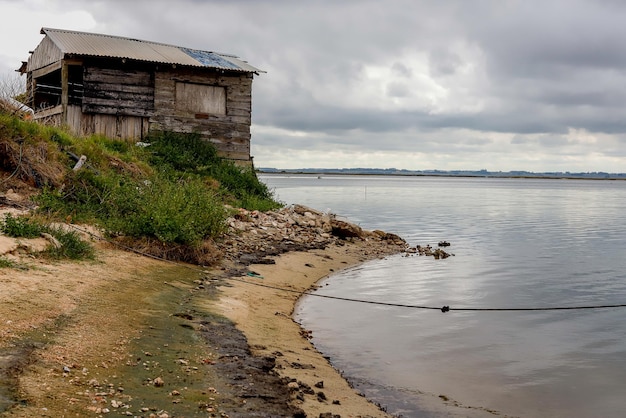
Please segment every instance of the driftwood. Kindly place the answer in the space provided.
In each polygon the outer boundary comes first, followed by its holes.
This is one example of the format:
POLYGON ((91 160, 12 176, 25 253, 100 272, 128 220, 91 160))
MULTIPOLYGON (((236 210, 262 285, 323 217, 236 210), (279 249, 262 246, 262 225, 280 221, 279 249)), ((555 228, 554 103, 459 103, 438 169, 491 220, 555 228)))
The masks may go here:
POLYGON ((41 236, 49 241, 54 248, 58 250, 59 249, 61 249, 62 245, 60 241, 59 241, 54 237, 48 233, 44 233, 46 232, 42 233, 41 232, 41 236))
POLYGON ((73 171, 78 171, 85 163, 87 159, 88 158, 84 155, 81 155, 77 162, 73 168, 73 171))

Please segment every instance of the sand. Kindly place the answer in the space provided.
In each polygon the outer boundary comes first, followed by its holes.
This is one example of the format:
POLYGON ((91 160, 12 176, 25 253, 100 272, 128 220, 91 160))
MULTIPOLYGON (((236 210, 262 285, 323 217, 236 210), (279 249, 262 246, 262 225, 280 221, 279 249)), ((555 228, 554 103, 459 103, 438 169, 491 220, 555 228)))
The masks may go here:
MULTIPOLYGON (((223 316, 230 319, 244 334, 254 355, 273 358, 292 405, 302 409, 308 417, 317 417, 322 413, 331 413, 343 417, 388 416, 353 390, 321 354, 317 352, 290 316, 299 295, 227 279, 221 270, 205 271, 158 261, 121 250, 96 240, 97 260, 84 262, 50 262, 16 252, 22 269, 0 268, 0 415, 20 417, 45 416, 103 416, 107 414, 162 417, 183 416, 229 416, 224 411, 231 411, 231 416, 246 416, 246 410, 263 410, 262 396, 241 397, 237 392, 228 392, 233 384, 211 367, 228 357, 215 355, 221 350, 198 337, 201 331, 212 333, 208 318, 223 316), (301 395, 307 384, 315 393, 301 395), (155 384, 157 377, 166 381, 163 386, 155 384)), ((274 257, 276 264, 248 266, 264 278, 243 275, 234 278, 303 292, 332 272, 383 255, 385 248, 367 241, 357 240, 342 246, 334 245, 322 250, 289 253, 274 257)))
MULTIPOLYGON (((297 402, 311 418, 327 412, 344 417, 368 416, 377 417, 389 416, 356 392, 303 335, 302 329, 292 318, 295 303, 300 296, 296 293, 289 293, 234 281, 232 287, 225 288, 218 304, 219 312, 232 320, 245 334, 256 355, 270 355, 279 351, 283 355, 276 358, 280 374, 304 383, 315 389, 316 383, 323 382, 323 388, 316 388, 315 392, 323 392, 329 402, 321 402, 314 396, 305 397, 304 403, 297 402)), ((299 292, 304 291, 329 274, 380 255, 367 242, 361 241, 354 244, 306 252, 289 253, 276 258, 276 265, 251 265, 254 272, 259 273, 264 279, 249 277, 241 278, 248 282, 289 289, 299 292)))

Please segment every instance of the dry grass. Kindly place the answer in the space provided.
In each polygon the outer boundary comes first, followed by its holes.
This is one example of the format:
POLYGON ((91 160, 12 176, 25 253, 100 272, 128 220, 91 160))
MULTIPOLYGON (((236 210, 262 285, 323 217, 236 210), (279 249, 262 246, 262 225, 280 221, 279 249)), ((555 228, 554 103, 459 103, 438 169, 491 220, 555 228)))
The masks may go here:
POLYGON ((58 150, 51 148, 49 144, 43 141, 27 141, 4 136, 0 130, 0 171, 4 172, 6 176, 2 181, 7 181, 11 179, 22 181, 30 186, 40 188, 47 185, 57 187, 61 185, 67 169, 59 160, 58 150))
POLYGON ((114 242, 124 247, 131 248, 138 253, 145 254, 161 259, 173 261, 178 261, 196 265, 211 266, 218 264, 223 259, 223 254, 213 242, 212 240, 204 240, 199 246, 195 247, 187 245, 164 244, 160 241, 156 239, 145 238, 135 239, 127 237, 114 238, 114 242))

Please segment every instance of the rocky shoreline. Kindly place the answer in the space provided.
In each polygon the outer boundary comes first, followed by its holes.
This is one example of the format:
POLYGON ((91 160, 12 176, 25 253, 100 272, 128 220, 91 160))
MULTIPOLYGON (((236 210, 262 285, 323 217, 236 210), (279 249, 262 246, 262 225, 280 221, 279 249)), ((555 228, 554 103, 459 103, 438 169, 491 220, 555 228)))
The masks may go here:
MULTIPOLYGON (((407 255, 432 256, 436 259, 444 259, 452 255, 441 248, 434 248, 429 245, 412 247, 401 237, 395 234, 378 230, 368 231, 331 213, 325 213, 296 203, 276 211, 263 212, 238 209, 236 215, 228 219, 229 230, 224 240, 218 244, 226 260, 242 265, 273 263, 270 257, 292 251, 305 251, 313 249, 321 249, 334 245, 344 245, 349 242, 365 240, 376 244, 371 247, 381 256, 401 252, 407 255)), ((438 247, 446 247, 451 244, 445 242, 439 242, 438 247)))
POLYGON ((224 240, 218 244, 226 259, 243 265, 271 263, 271 259, 266 258, 291 251, 302 251, 325 248, 331 245, 344 245, 347 241, 357 239, 361 240, 366 239, 381 242, 381 253, 404 251, 409 248, 406 242, 400 236, 380 231, 371 231, 364 230, 359 226, 341 219, 334 214, 324 213, 308 207, 295 204, 277 211, 263 212, 239 209, 236 215, 228 219, 229 230, 224 240), (389 251, 383 248, 388 245, 389 251))

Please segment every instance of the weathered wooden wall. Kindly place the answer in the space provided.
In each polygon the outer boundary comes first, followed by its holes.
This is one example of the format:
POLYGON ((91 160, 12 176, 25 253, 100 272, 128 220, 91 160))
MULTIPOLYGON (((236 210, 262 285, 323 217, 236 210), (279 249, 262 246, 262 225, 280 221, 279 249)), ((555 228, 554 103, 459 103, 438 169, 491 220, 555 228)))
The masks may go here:
POLYGON ((213 143, 221 154, 228 158, 235 160, 250 161, 251 88, 252 84, 252 74, 246 73, 225 75, 216 71, 189 69, 158 70, 155 74, 155 93, 154 98, 155 110, 153 115, 150 119, 150 130, 171 131, 185 133, 198 133, 205 139, 213 143), (180 86, 184 83, 220 87, 225 88, 225 114, 216 113, 195 112, 187 106, 177 106, 177 82, 180 86))
POLYGON ((148 134, 149 126, 148 118, 144 117, 117 115, 93 114, 86 114, 82 112, 81 106, 69 105, 67 109, 66 121, 62 121, 62 108, 59 106, 35 113, 34 118, 37 122, 47 125, 54 126, 67 126, 73 134, 80 136, 88 136, 94 134, 100 134, 111 138, 115 138, 127 140, 141 140, 148 134))
POLYGON ((82 103, 83 112, 97 114, 134 116, 149 117, 154 111, 154 81, 152 72, 123 66, 116 68, 104 68, 85 65, 83 75, 83 85, 84 93, 82 103))
POLYGON ((148 133, 149 126, 148 117, 120 115, 95 114, 83 113, 80 106, 68 106, 67 123, 70 128, 75 134, 85 136, 93 134, 100 134, 112 138, 131 140, 142 140, 148 133))
POLYGON ((60 61, 63 57, 63 53, 61 51, 47 35, 35 49, 28 59, 27 71, 30 72, 35 70, 39 70, 47 66, 60 61))

